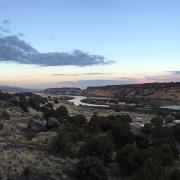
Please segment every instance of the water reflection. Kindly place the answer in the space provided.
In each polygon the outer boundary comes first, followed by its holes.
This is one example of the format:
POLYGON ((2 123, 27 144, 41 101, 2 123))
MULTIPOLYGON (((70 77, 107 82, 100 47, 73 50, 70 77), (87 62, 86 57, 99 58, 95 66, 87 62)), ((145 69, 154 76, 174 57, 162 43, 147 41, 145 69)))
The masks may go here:
POLYGON ((83 102, 81 101, 85 99, 88 97, 82 96, 67 96, 69 97, 73 97, 73 99, 69 100, 68 101, 73 103, 77 106, 81 105, 95 107, 110 107, 107 105, 102 105, 92 104, 83 102))
POLYGON ((180 105, 165 105, 167 106, 162 106, 159 108, 163 109, 176 110, 180 110, 180 105))

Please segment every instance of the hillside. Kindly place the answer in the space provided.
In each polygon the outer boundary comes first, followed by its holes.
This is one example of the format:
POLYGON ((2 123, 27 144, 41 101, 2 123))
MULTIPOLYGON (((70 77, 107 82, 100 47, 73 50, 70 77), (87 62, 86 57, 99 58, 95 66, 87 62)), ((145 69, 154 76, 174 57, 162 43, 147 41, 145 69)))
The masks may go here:
POLYGON ((171 83, 173 82, 169 83, 148 83, 142 84, 122 85, 103 86, 99 87, 89 87, 85 90, 83 91, 83 95, 88 96, 110 97, 123 98, 141 98, 160 99, 165 99, 176 100, 180 100, 180 82, 171 83))
POLYGON ((18 87, 12 86, 6 86, 0 85, 0 91, 10 92, 14 92, 12 93, 17 92, 37 92, 41 90, 37 89, 31 89, 18 87))
POLYGON ((47 94, 62 95, 81 95, 81 89, 79 88, 71 88, 66 87, 62 88, 53 88, 45 89, 43 92, 47 94))

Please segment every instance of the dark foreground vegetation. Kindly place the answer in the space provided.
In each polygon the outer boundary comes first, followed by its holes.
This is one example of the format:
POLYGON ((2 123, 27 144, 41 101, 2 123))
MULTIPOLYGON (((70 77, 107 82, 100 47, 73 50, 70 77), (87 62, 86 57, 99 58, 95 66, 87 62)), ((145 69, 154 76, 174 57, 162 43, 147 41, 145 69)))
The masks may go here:
MULTIPOLYGON (((43 97, 29 93, 24 93, 12 95, 0 92, 1 110, 1 119, 7 120, 11 118, 6 110, 9 107, 19 107, 23 113, 28 113, 30 107, 42 113, 42 117, 35 117, 29 120, 27 128, 28 135, 27 139, 31 140, 35 133, 50 131, 54 131, 56 134, 49 145, 49 152, 57 157, 65 158, 69 157, 71 159, 76 161, 73 168, 66 172, 69 176, 79 179, 86 180, 106 180, 112 177, 136 180, 180 180, 180 172, 178 163, 179 157, 179 152, 178 145, 180 142, 180 125, 176 125, 171 128, 163 126, 163 121, 161 117, 156 117, 152 118, 151 123, 145 125, 141 132, 138 136, 132 133, 130 124, 132 120, 129 115, 118 115, 100 116, 94 113, 94 115, 88 120, 84 115, 78 114, 70 116, 68 110, 63 106, 58 106, 56 109, 54 105, 59 103, 59 98, 43 97), (43 127, 43 122, 45 122, 43 127), (34 129, 35 122, 36 124, 34 129)), ((22 175, 25 179, 28 179, 31 172, 30 168, 28 166, 23 168, 22 175)), ((168 122, 172 120, 170 116, 166 118, 168 122)), ((0 127, 3 130, 3 123, 0 127)))
MULTIPOLYGON (((180 135, 180 127, 178 126, 173 129, 164 128, 157 123, 157 126, 153 124, 154 120, 152 122, 153 127, 146 137, 145 133, 141 136, 134 136, 131 131, 129 124, 131 122, 131 118, 127 116, 118 116, 100 117, 95 114, 88 123, 85 117, 78 115, 74 117, 68 118, 64 124, 63 128, 59 129, 54 142, 55 149, 60 156, 68 156, 79 159, 76 169, 76 174, 79 178, 92 180, 95 179, 99 180, 108 179, 108 176, 130 177, 133 179, 141 180, 180 179, 179 172, 176 168, 175 162, 178 158, 178 152, 176 144, 180 135), (116 165, 114 169, 110 169, 112 164, 116 165)), ((144 130, 146 134, 148 130, 144 130)))

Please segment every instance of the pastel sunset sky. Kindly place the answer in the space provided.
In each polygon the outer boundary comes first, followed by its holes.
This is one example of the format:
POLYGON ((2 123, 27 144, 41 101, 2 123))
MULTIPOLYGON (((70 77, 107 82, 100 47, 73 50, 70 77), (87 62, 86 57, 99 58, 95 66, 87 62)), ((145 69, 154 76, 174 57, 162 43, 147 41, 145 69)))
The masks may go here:
MULTIPOLYGON (((17 37, 18 41, 22 41, 33 48, 38 51, 38 57, 24 62, 20 61, 18 56, 10 59, 6 58, 0 54, 0 85, 9 85, 32 88, 62 87, 67 86, 79 87, 84 88, 88 86, 106 85, 113 84, 123 84, 153 82, 180 81, 180 0, 28 0, 0 0, 0 40, 9 37, 17 37), (38 60, 43 57, 48 59, 49 62, 45 61, 38 60)), ((12 52, 6 52, 7 54, 12 52)))

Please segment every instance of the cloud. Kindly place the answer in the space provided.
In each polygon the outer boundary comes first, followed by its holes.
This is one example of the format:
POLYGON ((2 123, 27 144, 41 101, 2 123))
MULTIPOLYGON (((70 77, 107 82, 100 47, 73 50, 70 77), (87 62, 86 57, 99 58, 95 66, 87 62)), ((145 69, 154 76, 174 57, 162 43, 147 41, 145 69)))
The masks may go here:
POLYGON ((70 74, 51 74, 54 76, 79 76, 81 74, 79 73, 74 73, 70 74))
POLYGON ((2 26, 0 26, 0 32, 4 33, 5 34, 9 34, 10 32, 10 30, 6 28, 8 27, 6 25, 10 24, 10 21, 6 19, 2 21, 2 26))
POLYGON ((20 40, 18 36, 7 36, 5 37, 1 37, 0 40, 0 61, 14 61, 18 63, 25 64, 31 64, 45 66, 61 66, 72 65, 79 66, 100 65, 109 64, 113 62, 114 61, 107 61, 105 57, 100 55, 92 55, 86 52, 84 52, 80 50, 74 50, 74 51, 70 53, 64 52, 59 52, 41 53, 37 50, 22 40, 20 40))
MULTIPOLYGON (((64 87, 79 87, 83 89, 90 86, 98 86, 115 85, 134 84, 144 83, 167 82, 179 82, 180 80, 180 75, 175 75, 167 74, 167 72, 161 73, 163 74, 156 75, 148 74, 150 75, 145 74, 141 74, 138 76, 135 75, 130 77, 126 76, 128 77, 123 76, 118 78, 110 78, 108 79, 105 75, 104 77, 106 78, 100 78, 92 80, 93 79, 89 80, 88 78, 84 80, 80 79, 80 80, 69 81, 65 81, 65 78, 59 78, 59 81, 55 80, 57 79, 53 77, 52 76, 50 80, 44 81, 38 81, 36 80, 36 76, 32 77, 32 79, 29 79, 29 77, 23 79, 23 81, 9 82, 8 82, 4 80, 4 82, 9 84, 10 85, 23 87, 34 88, 40 88, 38 89, 45 88, 64 87)), ((0 85, 2 83, 1 81, 0 85)))
POLYGON ((133 81, 138 78, 126 77, 119 77, 117 78, 116 79, 116 80, 125 81, 133 81))
POLYGON ((0 31, 3 33, 9 34, 10 32, 11 31, 3 27, 0 27, 0 31))
POLYGON ((106 75, 109 74, 107 75, 113 74, 115 73, 99 73, 93 72, 95 73, 84 73, 84 75, 106 75))
POLYGON ((4 19, 6 20, 3 20, 2 24, 10 24, 10 20, 4 19))
MULTIPOLYGON (((114 79, 106 79, 88 80, 81 80, 75 81, 59 82, 58 81, 57 86, 59 85, 61 87, 65 86, 70 87, 79 87, 83 89, 89 86, 98 86, 115 85, 133 84, 146 83, 164 82, 179 82, 180 80, 180 74, 176 75, 166 74, 162 75, 164 74, 160 75, 143 75, 140 77, 121 77, 114 79)), ((54 86, 56 87, 55 83, 54 86)), ((177 71, 176 71, 176 72, 180 73, 177 71)))
POLYGON ((141 77, 137 77, 136 79, 138 82, 139 83, 147 83, 162 82, 179 82, 180 80, 180 72, 176 71, 168 71, 168 74, 167 71, 165 71, 163 75, 163 73, 159 75, 145 75, 141 77))
POLYGON ((77 73, 65 74, 59 73, 61 74, 57 73, 59 74, 51 74, 54 76, 76 76, 87 75, 91 76, 92 75, 104 75, 115 74, 113 73, 98 73, 94 72, 96 73, 77 73))
POLYGON ((110 63, 110 61, 106 61, 104 57, 99 55, 91 55, 87 53, 80 50, 74 50, 73 52, 69 53, 64 52, 46 53, 40 53, 35 57, 31 60, 32 64, 37 64, 45 66, 51 66, 68 65, 85 66, 93 65, 104 64, 110 63))

